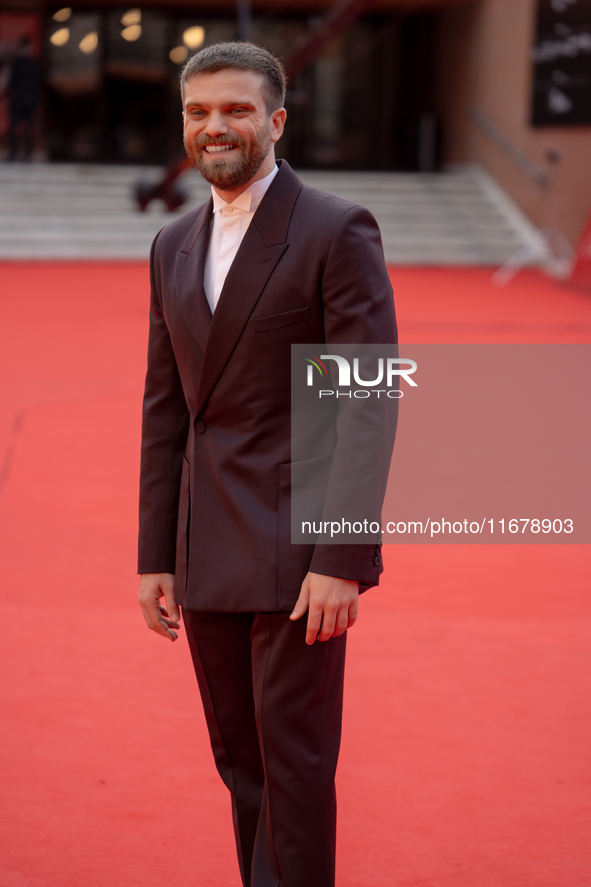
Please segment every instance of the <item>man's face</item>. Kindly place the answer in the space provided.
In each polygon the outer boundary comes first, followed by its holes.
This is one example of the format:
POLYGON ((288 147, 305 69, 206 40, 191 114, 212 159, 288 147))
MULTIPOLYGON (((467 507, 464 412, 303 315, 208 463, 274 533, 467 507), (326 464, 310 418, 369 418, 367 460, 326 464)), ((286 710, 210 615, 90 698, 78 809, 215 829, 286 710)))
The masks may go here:
POLYGON ((184 144, 188 155, 205 179, 221 191, 232 191, 250 183, 282 134, 285 113, 283 109, 268 114, 262 92, 263 76, 255 72, 231 69, 214 73, 201 73, 189 79, 185 85, 183 101, 184 107, 184 144))

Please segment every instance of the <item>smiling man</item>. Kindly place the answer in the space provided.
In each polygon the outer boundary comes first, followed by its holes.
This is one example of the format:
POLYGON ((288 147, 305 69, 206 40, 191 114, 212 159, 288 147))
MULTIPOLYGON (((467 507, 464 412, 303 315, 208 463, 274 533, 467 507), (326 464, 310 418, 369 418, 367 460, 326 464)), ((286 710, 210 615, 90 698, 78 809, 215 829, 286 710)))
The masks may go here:
POLYGON ((247 71, 229 70, 201 74, 198 81, 193 78, 186 80, 184 102, 185 111, 184 143, 188 155, 205 179, 213 184, 215 189, 222 192, 225 202, 230 203, 252 183, 269 175, 275 168, 273 145, 281 136, 286 116, 284 108, 267 108, 274 104, 271 97, 262 96, 261 74, 247 71), (252 101, 258 94, 258 102, 252 101), (236 103, 242 96, 244 101, 236 103))
POLYGON ((211 200, 166 226, 155 239, 151 255, 150 333, 143 417, 139 556, 140 602, 148 627, 174 642, 182 613, 218 770, 231 793, 238 860, 244 887, 331 887, 334 883, 336 808, 334 780, 340 740, 346 630, 356 621, 359 591, 377 584, 381 568, 380 545, 291 545, 289 483, 291 463, 290 392, 291 345, 295 343, 394 343, 396 339, 392 294, 376 222, 367 210, 304 186, 285 161, 276 163, 274 149, 285 125, 285 77, 279 61, 266 50, 247 43, 224 43, 207 47, 189 60, 181 76, 186 152, 212 188, 211 200))

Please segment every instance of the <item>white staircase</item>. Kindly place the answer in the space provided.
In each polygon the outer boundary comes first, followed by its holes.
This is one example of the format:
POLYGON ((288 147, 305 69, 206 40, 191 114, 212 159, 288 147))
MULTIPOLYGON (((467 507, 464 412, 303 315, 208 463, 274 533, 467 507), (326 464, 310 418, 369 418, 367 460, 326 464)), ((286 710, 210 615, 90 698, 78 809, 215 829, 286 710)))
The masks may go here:
MULTIPOLYGON (((167 213, 159 201, 153 202, 146 213, 137 212, 131 191, 138 179, 158 180, 159 168, 122 166, 33 163, 1 163, 0 168, 0 259, 146 259, 153 236, 168 221, 208 198, 209 187, 196 172, 187 172, 181 180, 191 199, 177 213, 167 213)), ((430 174, 313 171, 299 173, 305 183, 370 208, 380 224, 387 262, 400 265, 499 265, 534 238, 534 227, 484 171, 474 166, 459 166, 442 173, 430 174)))

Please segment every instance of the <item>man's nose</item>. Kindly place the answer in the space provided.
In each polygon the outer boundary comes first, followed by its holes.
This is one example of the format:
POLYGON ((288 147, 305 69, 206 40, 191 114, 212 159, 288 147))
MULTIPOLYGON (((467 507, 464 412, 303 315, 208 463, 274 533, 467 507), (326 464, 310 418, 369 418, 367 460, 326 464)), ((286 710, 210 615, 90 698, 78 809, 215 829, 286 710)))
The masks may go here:
POLYGON ((224 116, 219 112, 214 111, 209 114, 205 131, 205 133, 212 138, 215 137, 226 134, 228 130, 228 125, 224 116))

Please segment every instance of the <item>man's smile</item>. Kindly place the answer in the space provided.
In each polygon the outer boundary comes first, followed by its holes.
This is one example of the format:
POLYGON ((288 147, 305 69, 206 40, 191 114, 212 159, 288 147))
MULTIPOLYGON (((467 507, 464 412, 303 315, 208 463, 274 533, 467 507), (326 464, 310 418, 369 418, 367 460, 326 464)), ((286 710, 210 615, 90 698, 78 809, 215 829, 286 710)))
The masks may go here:
POLYGON ((209 154, 217 154, 234 150, 236 146, 232 144, 224 144, 220 145, 204 145, 204 151, 209 154))

